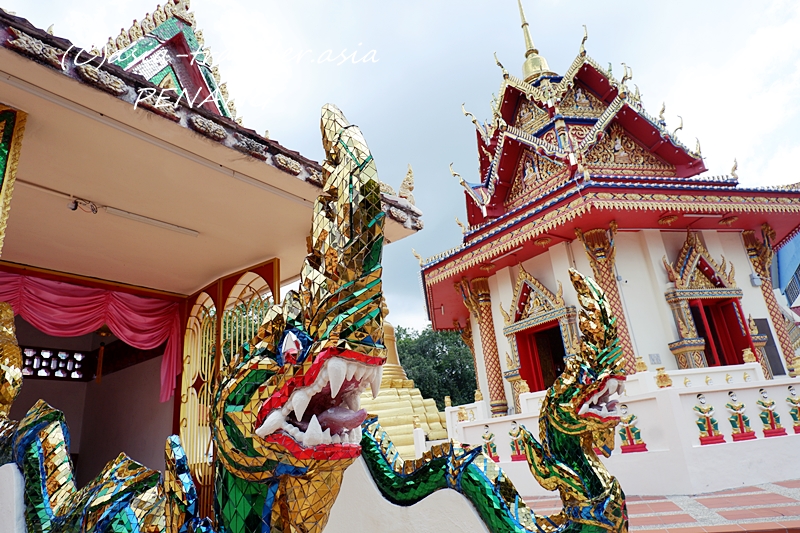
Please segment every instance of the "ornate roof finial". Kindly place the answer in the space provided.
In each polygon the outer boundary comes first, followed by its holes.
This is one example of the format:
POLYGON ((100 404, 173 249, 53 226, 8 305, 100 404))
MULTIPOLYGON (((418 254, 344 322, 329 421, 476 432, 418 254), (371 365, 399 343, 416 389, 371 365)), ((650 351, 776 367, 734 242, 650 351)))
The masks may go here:
POLYGON ((409 163, 407 173, 401 184, 398 192, 398 196, 404 199, 410 203, 410 204, 415 205, 415 200, 412 192, 414 188, 414 178, 413 169, 409 163))
POLYGON ((420 267, 422 267, 424 263, 424 260, 422 256, 413 248, 411 248, 412 253, 417 260, 419 264, 420 267))
POLYGON ((586 25, 583 25, 584 33, 584 35, 581 42, 579 53, 579 55, 584 56, 586 55, 585 46, 586 41, 588 40, 588 30, 586 25))
POLYGON ((671 136, 674 137, 678 131, 683 129, 683 120, 681 116, 677 116, 680 120, 680 125, 673 131, 671 136))
POLYGON ((455 172, 453 168, 453 163, 451 163, 449 168, 452 176, 459 180, 460 184, 480 209, 484 217, 488 216, 486 207, 494 191, 493 184, 488 191, 481 186, 477 191, 470 186, 462 177, 459 173, 455 172))
POLYGON ((465 108, 465 104, 462 102, 462 113, 472 121, 476 129, 486 144, 490 143, 489 142, 489 136, 487 132, 472 113, 468 112, 465 108))
POLYGON ((626 82, 632 79, 632 67, 631 69, 626 63, 622 63, 623 69, 623 77, 621 81, 620 80, 620 85, 625 86, 626 82))
POLYGON ((738 175, 736 171, 737 171, 738 167, 738 162, 736 158, 735 157, 733 166, 731 170, 731 176, 736 179, 738 180, 738 175))
POLYGON ((506 79, 510 76, 508 72, 504 67, 502 63, 499 60, 497 56, 496 52, 494 52, 494 58, 497 65, 502 70, 503 78, 506 79))
POLYGON ((462 234, 466 234, 467 230, 468 232, 468 227, 462 222, 460 220, 456 215, 455 220, 457 224, 461 229, 462 230, 462 234))
POLYGON ((523 77, 525 82, 530 83, 534 81, 541 75, 546 74, 551 74, 548 64, 544 57, 540 56, 535 46, 531 37, 527 21, 526 21, 522 4, 522 0, 518 0, 521 22, 526 46, 525 61, 523 65, 523 77))

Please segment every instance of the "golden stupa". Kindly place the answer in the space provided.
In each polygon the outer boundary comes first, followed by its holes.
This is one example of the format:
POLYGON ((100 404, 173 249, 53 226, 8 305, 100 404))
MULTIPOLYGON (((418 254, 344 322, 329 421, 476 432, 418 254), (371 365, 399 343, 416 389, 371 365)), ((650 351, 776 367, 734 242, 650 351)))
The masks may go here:
POLYGON ((387 349, 387 359, 384 366, 381 389, 377 398, 373 399, 371 393, 366 392, 361 395, 361 406, 371 415, 377 415, 381 425, 391 439, 402 458, 407 460, 416 458, 413 435, 415 416, 418 420, 419 426, 427 435, 427 440, 431 441, 447 439, 446 421, 445 413, 439 411, 434 400, 429 398, 423 398, 418 388, 415 388, 413 380, 409 380, 399 361, 394 328, 385 318, 389 313, 384 301, 383 309, 384 315, 384 342, 387 349))

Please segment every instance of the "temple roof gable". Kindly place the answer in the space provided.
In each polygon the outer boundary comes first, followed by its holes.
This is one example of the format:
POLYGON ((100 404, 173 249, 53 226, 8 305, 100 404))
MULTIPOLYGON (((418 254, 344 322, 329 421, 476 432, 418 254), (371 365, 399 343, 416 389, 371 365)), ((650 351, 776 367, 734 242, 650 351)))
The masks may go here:
POLYGON ((558 291, 554 294, 550 291, 538 280, 526 271, 524 267, 520 264, 514 291, 511 302, 511 307, 508 312, 500 305, 499 307, 506 326, 537 314, 557 309, 565 306, 562 285, 558 281, 558 291))
POLYGON ((735 288, 735 270, 732 262, 728 271, 727 262, 723 255, 721 264, 717 264, 706 249, 697 233, 689 231, 685 242, 674 263, 669 263, 666 257, 662 259, 670 280, 679 289, 735 288))
POLYGON ((109 38, 104 48, 105 53, 112 63, 127 71, 140 75, 163 89, 170 90, 215 114, 241 122, 241 118, 236 116, 235 104, 229 97, 226 84, 221 82, 218 66, 214 65, 209 48, 205 46, 202 30, 197 27, 194 14, 189 11, 189 0, 168 0, 163 6, 159 5, 152 13, 146 13, 142 20, 134 20, 129 29, 122 28, 118 36, 109 38))

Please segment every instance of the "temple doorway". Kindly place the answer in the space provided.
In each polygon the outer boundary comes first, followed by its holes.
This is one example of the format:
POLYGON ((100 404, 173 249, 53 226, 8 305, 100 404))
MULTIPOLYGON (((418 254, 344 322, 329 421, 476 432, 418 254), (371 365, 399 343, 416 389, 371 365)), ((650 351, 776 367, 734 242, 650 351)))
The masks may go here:
POLYGON ((699 336, 706 340, 704 352, 708 366, 721 366, 743 364, 742 351, 751 346, 744 330, 742 319, 734 299, 699 299, 690 301, 690 309, 699 336))
POLYGON ((520 375, 527 383, 529 388, 532 392, 544 390, 551 386, 564 369, 566 353, 563 344, 561 330, 558 321, 555 320, 530 329, 517 333, 517 346, 519 351, 520 365, 520 375))

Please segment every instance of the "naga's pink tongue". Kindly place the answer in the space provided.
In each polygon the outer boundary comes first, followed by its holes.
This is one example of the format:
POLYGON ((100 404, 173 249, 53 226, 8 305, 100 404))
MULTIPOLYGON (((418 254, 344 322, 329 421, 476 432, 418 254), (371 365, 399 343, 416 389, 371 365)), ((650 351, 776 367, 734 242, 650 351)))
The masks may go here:
POLYGON ((367 416, 366 410, 353 411, 344 407, 335 406, 318 415, 318 420, 322 428, 329 428, 331 435, 336 435, 355 428, 362 424, 367 416))

